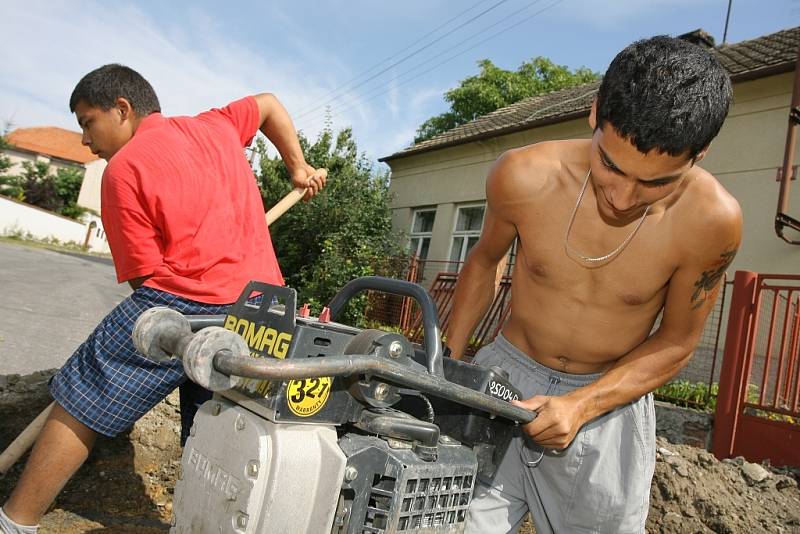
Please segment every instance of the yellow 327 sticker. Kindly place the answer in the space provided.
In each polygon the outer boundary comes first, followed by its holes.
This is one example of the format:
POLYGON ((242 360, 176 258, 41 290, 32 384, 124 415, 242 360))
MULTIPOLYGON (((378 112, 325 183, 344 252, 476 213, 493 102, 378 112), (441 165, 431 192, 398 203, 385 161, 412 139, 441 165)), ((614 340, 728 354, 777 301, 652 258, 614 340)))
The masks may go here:
POLYGON ((300 417, 306 417, 314 415, 321 410, 329 398, 332 381, 330 377, 322 377, 318 378, 314 378, 295 380, 290 381, 287 390, 287 402, 292 413, 300 417))

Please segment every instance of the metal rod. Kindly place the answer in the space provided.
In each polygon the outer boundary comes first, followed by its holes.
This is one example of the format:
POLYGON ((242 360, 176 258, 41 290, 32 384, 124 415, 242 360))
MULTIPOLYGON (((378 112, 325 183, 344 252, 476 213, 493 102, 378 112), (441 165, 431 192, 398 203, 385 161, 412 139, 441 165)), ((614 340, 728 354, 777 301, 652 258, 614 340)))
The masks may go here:
POLYGON ((721 329, 723 314, 725 307, 725 301, 727 290, 727 286, 729 282, 727 278, 727 272, 725 272, 720 285, 721 291, 721 302, 718 296, 719 308, 719 313, 716 331, 711 368, 708 384, 708 389, 705 398, 705 403, 708 407, 712 391, 712 386, 716 369, 717 354, 721 329))
POLYGON ((401 385, 414 388, 454 402, 525 424, 535 419, 536 413, 449 381, 437 375, 412 373, 407 367, 392 361, 377 358, 373 355, 355 355, 329 356, 325 358, 276 360, 237 356, 225 351, 220 351, 214 356, 213 363, 215 369, 223 374, 272 381, 280 381, 329 376, 341 376, 359 374, 368 374, 386 379, 401 385))
POLYGON ((778 407, 779 394, 782 382, 784 367, 784 359, 786 347, 787 328, 790 321, 789 317, 791 313, 793 291, 790 290, 786 298, 785 311, 783 319, 783 324, 781 334, 781 339, 778 357, 778 361, 776 373, 776 382, 774 386, 772 404, 773 407, 778 407))
POLYGON ((790 341, 789 340, 788 357, 786 367, 786 380, 783 389, 782 396, 786 405, 789 406, 791 390, 793 383, 793 377, 796 357, 797 355, 798 325, 798 304, 800 297, 796 297, 791 304, 792 311, 791 318, 791 327, 789 335, 790 341))
POLYGON ((770 368, 772 361, 772 353, 775 329, 775 322, 777 313, 779 292, 777 291, 773 291, 772 307, 769 328, 769 332, 767 338, 767 344, 763 372, 759 394, 759 404, 763 406, 766 393, 770 368))
POLYGON ((724 29, 722 45, 726 44, 730 17, 732 5, 733 0, 729 0, 728 5, 725 24, 724 29))
POLYGON ((791 101, 782 171, 775 225, 775 231, 780 238, 791 244, 800 244, 800 241, 791 240, 784 235, 784 227, 793 220, 786 216, 788 210, 790 185, 792 176, 792 170, 796 140, 797 120, 796 110, 800 105, 800 67, 800 46, 795 64, 795 72, 793 89, 791 101))

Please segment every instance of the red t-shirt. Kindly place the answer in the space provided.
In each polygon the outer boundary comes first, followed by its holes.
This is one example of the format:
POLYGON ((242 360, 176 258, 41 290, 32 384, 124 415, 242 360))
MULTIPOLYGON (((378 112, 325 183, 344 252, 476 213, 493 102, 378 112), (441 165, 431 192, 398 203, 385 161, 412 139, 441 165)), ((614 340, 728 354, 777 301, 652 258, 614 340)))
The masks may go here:
POLYGON ((141 121, 132 139, 111 158, 103 176, 101 190, 102 221, 113 256, 118 282, 152 274, 144 285, 203 303, 222 304, 234 302, 250 279, 282 285, 283 281, 267 228, 260 194, 252 170, 242 151, 258 130, 259 114, 255 98, 247 97, 220 109, 213 109, 193 117, 165 117, 158 113, 150 114, 141 121))

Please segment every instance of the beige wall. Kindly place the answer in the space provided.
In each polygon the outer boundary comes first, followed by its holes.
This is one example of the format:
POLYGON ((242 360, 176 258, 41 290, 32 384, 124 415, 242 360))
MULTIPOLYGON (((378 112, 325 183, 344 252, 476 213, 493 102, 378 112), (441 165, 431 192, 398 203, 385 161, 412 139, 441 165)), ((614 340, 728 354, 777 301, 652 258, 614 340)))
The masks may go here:
POLYGON ((12 148, 2 149, 2 154, 8 157, 11 162, 11 167, 7 172, 10 174, 21 174, 23 171, 23 162, 29 162, 33 163, 40 162, 46 163, 50 165, 50 174, 55 174, 60 168, 75 169, 79 169, 83 167, 80 163, 74 163, 58 159, 59 158, 52 159, 44 155, 25 152, 16 150, 12 148))
POLYGON ((78 205, 94 210, 96 213, 100 213, 101 209, 100 192, 101 179, 107 163, 104 159, 97 159, 86 164, 86 170, 77 202, 78 205))
MULTIPOLYGON (((742 208, 745 222, 744 241, 731 270, 744 269, 762 272, 785 273, 800 273, 800 246, 789 245, 778 238, 773 228, 779 185, 775 180, 776 170, 782 163, 792 85, 792 73, 736 84, 734 88, 734 104, 727 121, 701 165, 717 176, 720 181, 738 200, 742 208)), ((458 204, 485 200, 484 185, 486 173, 496 158, 507 149, 551 139, 588 138, 591 134, 586 117, 567 122, 412 156, 389 162, 392 169, 391 191, 394 195, 394 228, 406 232, 410 230, 412 209, 437 206, 437 211, 428 259, 447 259, 458 204)), ((793 182, 789 214, 800 220, 800 183, 793 182)))
POLYGON ((19 174, 23 172, 23 162, 42 162, 50 164, 50 173, 55 174, 60 168, 84 169, 85 173, 77 203, 78 205, 100 213, 100 185, 102 174, 106 166, 106 161, 101 159, 90 161, 84 165, 57 159, 52 159, 44 155, 18 151, 12 148, 2 150, 2 154, 9 158, 12 165, 8 172, 10 174, 19 174))

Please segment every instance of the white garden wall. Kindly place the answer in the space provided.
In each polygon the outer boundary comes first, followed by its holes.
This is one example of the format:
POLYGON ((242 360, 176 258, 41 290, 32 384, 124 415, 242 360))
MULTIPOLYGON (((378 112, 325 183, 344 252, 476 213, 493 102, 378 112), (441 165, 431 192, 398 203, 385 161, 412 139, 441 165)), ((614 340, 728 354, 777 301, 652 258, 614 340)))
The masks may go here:
POLYGON ((86 244, 88 239, 88 250, 101 253, 111 253, 99 217, 90 214, 85 217, 85 224, 0 195, 0 235, 12 235, 17 234, 24 237, 29 235, 35 239, 48 240, 56 239, 62 243, 71 242, 80 246, 86 244))

